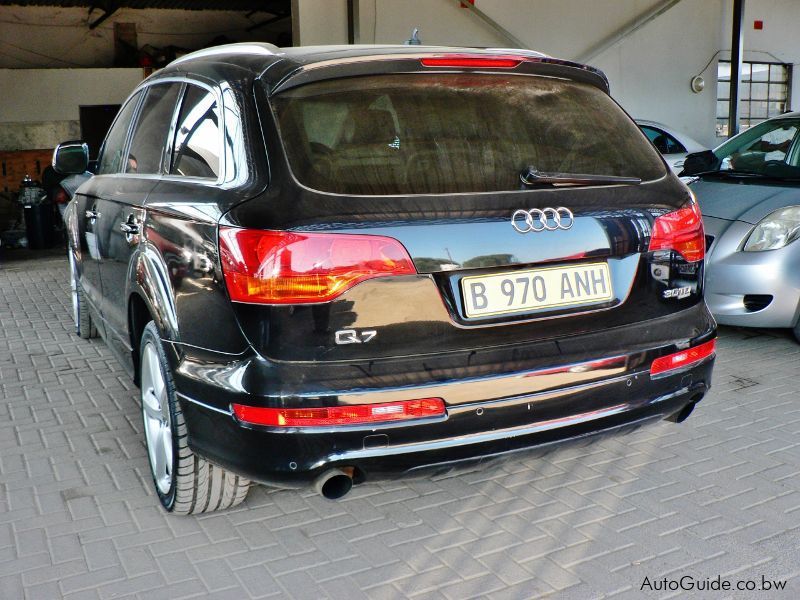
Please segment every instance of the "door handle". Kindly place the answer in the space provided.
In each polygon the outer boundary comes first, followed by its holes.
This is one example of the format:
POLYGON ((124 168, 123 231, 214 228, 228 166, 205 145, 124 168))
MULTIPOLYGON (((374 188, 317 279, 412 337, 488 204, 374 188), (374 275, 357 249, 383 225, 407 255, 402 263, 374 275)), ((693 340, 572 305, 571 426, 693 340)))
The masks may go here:
POLYGON ((102 215, 98 212, 94 210, 86 210, 85 212, 85 216, 87 219, 91 219, 93 220, 98 218, 102 215))
POLYGON ((139 225, 134 223, 122 222, 119 227, 120 231, 127 235, 137 235, 139 232, 139 225))

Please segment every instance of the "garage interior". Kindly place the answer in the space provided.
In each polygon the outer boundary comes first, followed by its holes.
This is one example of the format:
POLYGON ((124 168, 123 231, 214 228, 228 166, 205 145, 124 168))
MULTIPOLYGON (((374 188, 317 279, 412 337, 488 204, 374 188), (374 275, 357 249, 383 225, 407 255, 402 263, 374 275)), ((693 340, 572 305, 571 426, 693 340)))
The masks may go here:
POLYGON ((120 105, 146 76, 187 52, 231 42, 268 42, 276 45, 403 44, 416 28, 423 45, 532 49, 597 67, 607 73, 613 98, 635 119, 665 124, 711 150, 738 132, 800 107, 799 2, 791 0, 391 0, 0 0, 0 465, 0 598, 448 598, 592 598, 669 595, 654 582, 689 575, 698 580, 756 581, 764 593, 798 597, 800 567, 800 444, 798 440, 797 342, 784 330, 721 327, 713 389, 686 424, 665 423, 617 437, 539 451, 517 459, 360 486, 336 504, 308 490, 257 489, 235 510, 184 519, 165 514, 154 502, 139 418, 137 391, 101 340, 81 341, 73 333, 62 226, 36 247, 21 218, 24 189, 42 180, 57 143, 85 139, 93 159, 120 105))

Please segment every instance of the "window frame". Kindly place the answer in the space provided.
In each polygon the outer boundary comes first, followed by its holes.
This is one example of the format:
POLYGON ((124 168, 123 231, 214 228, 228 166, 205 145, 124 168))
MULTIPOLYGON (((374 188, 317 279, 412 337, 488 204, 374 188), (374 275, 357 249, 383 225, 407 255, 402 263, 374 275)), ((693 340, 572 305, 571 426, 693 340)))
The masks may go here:
POLYGON ((167 135, 171 135, 176 121, 176 106, 180 106, 185 88, 185 83, 180 81, 169 81, 165 79, 160 79, 141 87, 144 91, 129 128, 125 149, 125 154, 120 166, 119 175, 133 176, 138 178, 157 177, 164 174, 165 160, 167 160, 167 148, 169 145, 170 137, 167 138, 160 157, 159 167, 156 173, 130 173, 125 171, 122 166, 127 164, 130 153, 135 132, 139 124, 139 119, 145 103, 153 87, 159 85, 166 85, 179 84, 177 99, 173 108, 167 135))
MULTIPOLYGON (((656 133, 673 141, 678 147, 683 149, 676 152, 670 152, 662 154, 662 156, 670 156, 678 154, 686 154, 688 151, 684 144, 673 135, 659 127, 647 124, 641 124, 640 127, 642 130, 649 129, 656 133)), ((649 138, 646 133, 644 134, 649 138)))
MULTIPOLYGON (((752 83, 762 83, 767 84, 767 97, 763 100, 754 100, 758 102, 767 102, 767 116, 763 118, 756 118, 757 122, 753 122, 754 118, 747 116, 749 123, 747 129, 770 119, 780 116, 780 114, 774 115, 769 115, 769 104, 780 100, 771 100, 769 90, 770 84, 782 84, 786 86, 785 109, 791 107, 792 96, 793 64, 775 61, 766 61, 750 60, 741 62, 750 66, 750 80, 740 82, 740 87, 747 83, 748 87, 747 99, 743 100, 741 92, 739 96, 739 103, 746 102, 750 104, 754 101, 751 96, 752 83), (762 65, 767 66, 767 81, 752 81, 752 65, 762 65), (771 66, 779 66, 786 69, 786 81, 773 81, 771 77, 771 66)), ((728 107, 726 118, 720 117, 715 114, 715 134, 718 140, 732 137, 729 131, 727 135, 716 135, 716 125, 729 118, 730 112, 728 107)), ((731 75, 726 79, 719 79, 719 64, 726 64, 731 65, 731 60, 719 59, 717 66, 717 87, 721 83, 730 83, 731 75)), ((716 102, 730 102, 730 87, 728 87, 727 97, 721 98, 717 92, 716 102)), ((750 109, 748 115, 753 114, 750 109)))
POLYGON ((164 170, 164 179, 183 181, 214 182, 221 185, 226 179, 226 169, 227 163, 225 153, 225 115, 221 92, 217 93, 211 86, 204 85, 196 81, 186 79, 174 112, 169 134, 169 138, 166 150, 168 154, 162 163, 164 170), (171 173, 177 131, 178 119, 191 84, 203 89, 214 96, 219 118, 218 129, 218 140, 219 172, 216 180, 210 177, 185 176, 171 173))
MULTIPOLYGON (((755 138, 748 143, 752 143, 761 138, 768 133, 786 125, 782 122, 787 121, 793 123, 797 130, 786 152, 784 160, 788 165, 793 166, 792 162, 797 160, 800 153, 800 119, 796 117, 773 117, 755 125, 745 131, 749 131, 753 128, 769 123, 776 125, 757 138, 755 138)), ((729 147, 734 147, 733 141, 735 136, 720 144, 714 152, 718 159, 723 160, 731 155, 733 151, 729 150, 729 147)))
POLYGON ((102 173, 96 173, 95 176, 116 176, 125 173, 119 170, 127 159, 131 136, 132 129, 132 125, 137 122, 142 103, 146 95, 141 87, 137 87, 128 98, 121 106, 110 127, 103 141, 96 160, 98 170, 102 162, 106 149, 109 134, 118 122, 121 114, 130 102, 136 102, 135 106, 126 130, 121 152, 122 159, 116 172, 102 173), (134 100, 135 95, 139 97, 134 100))
MULTIPOLYGON (((121 161, 119 170, 114 173, 107 173, 97 176, 110 176, 144 179, 154 179, 177 182, 193 182, 209 185, 219 186, 226 182, 225 137, 226 129, 223 96, 219 87, 210 83, 189 77, 170 76, 142 82, 131 94, 123 104, 109 131, 116 123, 122 110, 135 95, 139 95, 135 109, 127 130, 123 151, 124 160, 121 161), (174 146, 175 130, 188 85, 195 85, 202 88, 214 96, 220 115, 218 148, 220 149, 220 164, 219 173, 217 179, 193 177, 170 174, 172 155, 172 150, 174 146), (150 87, 168 83, 175 83, 182 84, 173 112, 162 159, 160 172, 147 174, 127 173, 122 169, 122 165, 126 164, 132 140, 132 133, 138 123, 142 106, 150 87)), ((97 159, 99 163, 105 150, 106 141, 105 138, 97 159)))

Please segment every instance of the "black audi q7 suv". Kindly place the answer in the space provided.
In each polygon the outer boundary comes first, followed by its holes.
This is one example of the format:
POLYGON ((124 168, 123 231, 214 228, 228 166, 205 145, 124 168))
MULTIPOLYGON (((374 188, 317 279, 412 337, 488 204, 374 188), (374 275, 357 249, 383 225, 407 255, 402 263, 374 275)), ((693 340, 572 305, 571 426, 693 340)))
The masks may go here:
MULTIPOLYGON (((667 418, 683 421, 710 387, 716 328, 702 297, 704 238, 698 204, 629 117, 609 96, 608 80, 596 69, 527 51, 401 46, 277 48, 266 44, 239 44, 204 50, 181 58, 143 82, 123 105, 104 143, 92 178, 82 185, 66 212, 75 326, 82 338, 100 334, 140 386, 144 436, 157 495, 168 512, 195 513, 233 506, 244 499, 251 481, 292 487, 312 481, 326 498, 341 497, 356 483, 393 472, 451 465, 667 418)), ((82 172, 87 164, 85 145, 72 141, 58 147, 53 162, 61 172, 82 172)))

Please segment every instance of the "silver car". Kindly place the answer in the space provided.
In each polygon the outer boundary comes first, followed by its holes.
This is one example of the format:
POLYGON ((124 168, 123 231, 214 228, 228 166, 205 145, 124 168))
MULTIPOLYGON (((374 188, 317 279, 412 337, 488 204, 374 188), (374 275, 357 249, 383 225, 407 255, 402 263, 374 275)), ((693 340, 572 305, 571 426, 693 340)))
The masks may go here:
POLYGON ((707 249, 705 284, 705 294, 709 307, 719 323, 740 326, 790 328, 800 342, 800 244, 795 243, 800 233, 800 111, 765 121, 732 138, 704 156, 688 157, 684 174, 698 177, 690 186, 697 198, 703 214, 707 249))

